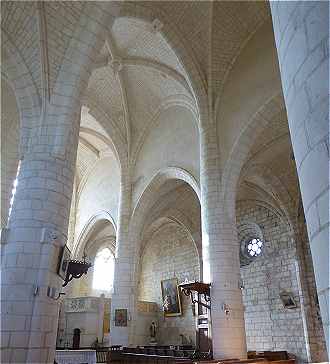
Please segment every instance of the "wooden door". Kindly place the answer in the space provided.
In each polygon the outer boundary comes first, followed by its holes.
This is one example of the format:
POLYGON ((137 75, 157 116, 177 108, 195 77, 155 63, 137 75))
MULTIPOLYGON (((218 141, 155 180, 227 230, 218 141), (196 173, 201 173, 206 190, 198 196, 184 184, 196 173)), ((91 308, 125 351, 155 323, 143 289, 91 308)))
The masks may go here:
POLYGON ((73 349, 79 349, 80 347, 80 330, 79 328, 75 328, 74 330, 73 339, 73 349))

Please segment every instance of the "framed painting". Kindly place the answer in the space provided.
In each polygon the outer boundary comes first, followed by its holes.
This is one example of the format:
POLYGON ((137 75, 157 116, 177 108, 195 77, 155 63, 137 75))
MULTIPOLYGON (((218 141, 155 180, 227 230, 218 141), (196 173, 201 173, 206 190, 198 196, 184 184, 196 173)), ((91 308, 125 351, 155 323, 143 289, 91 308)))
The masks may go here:
POLYGON ((163 304, 164 312, 165 317, 179 316, 182 315, 182 310, 181 306, 180 293, 178 286, 178 282, 177 278, 170 278, 172 279, 162 280, 161 283, 161 287, 163 304))
POLYGON ((58 275, 64 280, 66 277, 68 267, 71 255, 71 253, 67 246, 65 245, 62 249, 61 259, 60 259, 58 267, 58 275))
POLYGON ((128 319, 127 313, 127 309, 115 309, 115 326, 124 327, 128 326, 127 325, 127 317, 128 319))
POLYGON ((290 309, 297 308, 297 307, 296 303, 292 294, 284 291, 280 293, 280 297, 284 308, 290 309))

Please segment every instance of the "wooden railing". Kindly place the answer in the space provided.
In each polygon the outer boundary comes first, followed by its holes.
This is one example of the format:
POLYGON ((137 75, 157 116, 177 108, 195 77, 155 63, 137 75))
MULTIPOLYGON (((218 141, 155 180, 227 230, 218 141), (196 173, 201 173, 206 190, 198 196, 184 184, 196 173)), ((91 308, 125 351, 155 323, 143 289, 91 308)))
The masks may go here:
POLYGON ((248 359, 243 360, 235 359, 224 359, 202 360, 198 361, 190 358, 194 350, 180 350, 170 349, 167 346, 135 348, 123 348, 120 346, 114 346, 112 347, 96 348, 96 359, 97 363, 144 364, 195 364, 199 363, 204 364, 295 364, 295 357, 285 351, 271 352, 272 351, 258 352, 248 352, 248 359))

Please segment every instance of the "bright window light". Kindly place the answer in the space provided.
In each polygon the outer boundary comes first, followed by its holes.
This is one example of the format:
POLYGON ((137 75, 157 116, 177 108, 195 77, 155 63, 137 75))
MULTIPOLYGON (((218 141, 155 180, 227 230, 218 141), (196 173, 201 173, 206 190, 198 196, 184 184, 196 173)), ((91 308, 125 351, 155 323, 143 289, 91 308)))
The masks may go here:
POLYGON ((250 240, 247 246, 247 249, 248 253, 251 257, 255 257, 260 255, 262 251, 263 246, 263 242, 258 238, 253 238, 255 239, 250 240))
POLYGON ((94 265, 93 285, 93 289, 105 291, 109 291, 113 288, 114 270, 114 257, 109 248, 104 248, 98 252, 95 258, 94 265))
POLYGON ((13 183, 13 186, 11 196, 9 208, 8 219, 9 220, 12 210, 14 200, 18 184, 18 177, 21 165, 21 161, 19 161, 18 164, 17 171, 15 179, 13 183))

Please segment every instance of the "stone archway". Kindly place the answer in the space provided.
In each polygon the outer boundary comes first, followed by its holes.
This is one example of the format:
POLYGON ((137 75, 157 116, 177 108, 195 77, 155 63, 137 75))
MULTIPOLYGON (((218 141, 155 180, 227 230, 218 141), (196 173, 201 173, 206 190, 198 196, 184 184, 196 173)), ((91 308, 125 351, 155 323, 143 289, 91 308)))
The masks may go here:
POLYGON ((269 125, 273 117, 275 117, 285 107, 281 95, 278 95, 269 101, 257 111, 248 123, 233 147, 224 169, 222 179, 222 199, 225 203, 225 207, 230 217, 233 217, 235 213, 235 205, 237 186, 242 168, 250 150, 253 144, 262 131, 269 125))
POLYGON ((101 211, 92 216, 85 225, 76 241, 72 250, 72 256, 76 258, 77 258, 81 257, 84 247, 89 237, 95 228, 96 225, 100 222, 104 221, 108 221, 113 227, 116 233, 117 229, 114 219, 108 211, 101 211))

